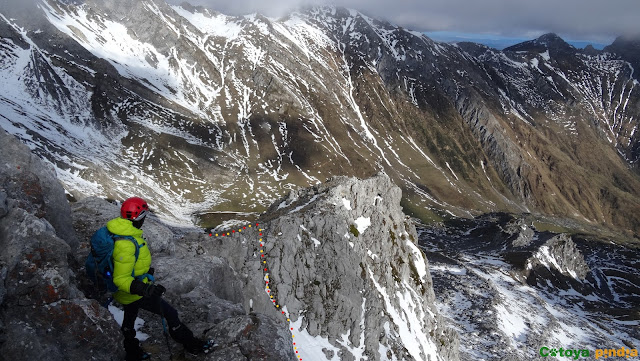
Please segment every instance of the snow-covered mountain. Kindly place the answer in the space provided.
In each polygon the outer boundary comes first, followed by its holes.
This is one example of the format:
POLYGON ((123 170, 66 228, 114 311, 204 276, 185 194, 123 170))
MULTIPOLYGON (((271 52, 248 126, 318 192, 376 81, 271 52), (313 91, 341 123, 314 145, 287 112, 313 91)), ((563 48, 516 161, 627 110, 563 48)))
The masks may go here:
MULTIPOLYGON (((26 344, 2 342, 2 349, 60 359, 71 349, 79 360, 83 345, 73 333, 60 338, 56 334, 98 325, 113 343, 118 342, 110 316, 84 295, 80 266, 88 235, 117 211, 117 206, 89 196, 118 199, 133 195, 144 196, 165 223, 216 224, 229 218, 252 217, 262 210, 263 240, 254 229, 232 239, 201 234, 175 235, 155 218, 149 224, 160 269, 192 267, 178 276, 158 274, 199 332, 210 332, 225 344, 211 359, 286 358, 298 351, 307 359, 423 360, 428 359, 531 359, 530 351, 542 347, 637 347, 637 250, 623 243, 599 243, 576 236, 570 239, 491 219, 460 220, 454 217, 497 211, 531 212, 537 225, 574 230, 612 228, 614 239, 638 237, 640 229, 640 158, 638 60, 634 39, 620 38, 603 52, 575 49, 552 33, 501 51, 466 42, 451 46, 345 8, 311 7, 277 20, 256 14, 234 18, 200 7, 170 5, 160 0, 0 1, 0 125, 53 165, 70 198, 75 198, 73 219, 47 168, 4 135, 0 200, 0 243, 7 244, 0 263, 0 312, 3 338, 34 341, 26 344), (445 221, 419 230, 400 212, 400 193, 394 184, 402 189, 402 210, 426 221, 445 221), (25 319, 21 308, 26 304, 38 310, 25 319), (382 171, 387 174, 362 181, 337 176, 370 177, 382 171), (257 263, 263 252, 269 257, 268 268, 257 263), (44 334, 42 324, 51 324, 54 331, 44 334), (458 339, 449 324, 461 332, 459 356, 458 339), (298 345, 289 344, 291 334, 298 335, 298 345), (284 307, 275 309, 270 294, 284 307), (416 246, 416 239, 431 261, 416 246)), ((161 326, 150 321, 146 333, 161 341, 161 326)), ((99 359, 115 358, 98 343, 95 351, 99 359)))
POLYGON ((0 8, 0 76, 4 85, 0 100, 0 125, 53 163, 68 193, 79 199, 91 194, 119 199, 132 194, 146 196, 167 221, 217 223, 229 212, 260 211, 290 189, 315 184, 335 175, 370 176, 384 169, 405 192, 404 208, 423 219, 439 219, 447 214, 466 215, 498 210, 541 212, 614 227, 631 236, 639 230, 638 126, 639 102, 637 74, 629 63, 613 53, 585 54, 552 34, 500 51, 473 44, 439 44, 422 35, 342 8, 326 7, 304 9, 279 20, 257 15, 232 17, 199 7, 170 5, 159 0, 131 1, 118 0, 73 2, 50 0, 17 4, 4 3, 0 8))
POLYGON ((638 250, 632 245, 616 242, 605 242, 581 235, 570 236, 535 230, 529 220, 517 218, 506 214, 490 214, 471 220, 460 220, 436 227, 419 228, 419 242, 428 257, 439 311, 445 315, 460 335, 460 360, 532 360, 554 349, 572 350, 572 359, 594 360, 599 358, 596 350, 625 348, 636 353, 640 340, 638 306, 640 302, 640 281, 636 271, 638 267, 638 250))

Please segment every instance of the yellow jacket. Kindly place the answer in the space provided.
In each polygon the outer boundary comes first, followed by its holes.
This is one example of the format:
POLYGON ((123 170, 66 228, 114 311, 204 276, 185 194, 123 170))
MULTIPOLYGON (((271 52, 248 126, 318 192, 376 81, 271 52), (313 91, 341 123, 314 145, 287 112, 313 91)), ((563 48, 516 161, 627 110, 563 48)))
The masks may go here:
MULTIPOLYGON (((150 251, 146 241, 142 237, 143 230, 133 227, 132 221, 120 217, 111 220, 107 224, 107 229, 112 233, 116 235, 131 236, 138 242, 139 248, 139 254, 137 262, 135 256, 135 245, 129 240, 117 240, 114 245, 113 258, 114 271, 113 272, 113 282, 118 287, 118 291, 113 294, 115 300, 124 305, 129 304, 143 297, 130 293, 130 286, 133 280, 132 271, 134 276, 141 276, 148 273, 152 260, 150 251)), ((148 283, 147 277, 141 281, 148 283)))

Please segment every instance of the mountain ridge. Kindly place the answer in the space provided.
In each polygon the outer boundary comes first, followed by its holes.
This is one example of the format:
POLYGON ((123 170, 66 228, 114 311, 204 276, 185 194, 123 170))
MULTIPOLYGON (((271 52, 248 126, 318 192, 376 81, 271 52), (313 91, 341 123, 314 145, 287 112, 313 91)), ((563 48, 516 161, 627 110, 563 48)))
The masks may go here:
POLYGON ((39 4, 43 17, 21 25, 3 18, 3 39, 20 39, 3 47, 4 77, 16 84, 16 93, 2 98, 6 115, 1 124, 55 164, 69 193, 79 198, 95 193, 116 199, 138 191, 158 200, 158 210, 188 223, 194 215, 221 210, 260 210, 293 187, 313 184, 334 175, 369 176, 383 169, 405 190, 407 208, 424 219, 440 220, 449 212, 462 216, 497 210, 537 212, 606 224, 632 235, 638 228, 638 219, 619 217, 638 208, 640 142, 636 133, 639 98, 633 71, 624 62, 606 54, 591 56, 567 48, 560 54, 496 50, 436 43, 423 35, 381 22, 351 10, 327 7, 315 8, 275 21, 260 16, 230 17, 210 11, 209 17, 161 1, 128 3, 90 1, 78 6, 50 1, 39 4), (32 78, 35 71, 49 75, 58 86, 48 88, 37 82, 23 85, 8 70, 32 78), (588 155, 593 148, 605 156, 602 160, 591 159, 588 155), (29 52, 46 61, 38 63, 26 60, 29 52), (39 117, 59 126, 41 128, 39 117), (122 172, 126 177, 110 177, 106 174, 122 172), (39 114, 39 109, 53 109, 52 114, 39 114), (15 59, 34 65, 28 70, 15 59), (180 205, 170 211, 164 204, 180 205))

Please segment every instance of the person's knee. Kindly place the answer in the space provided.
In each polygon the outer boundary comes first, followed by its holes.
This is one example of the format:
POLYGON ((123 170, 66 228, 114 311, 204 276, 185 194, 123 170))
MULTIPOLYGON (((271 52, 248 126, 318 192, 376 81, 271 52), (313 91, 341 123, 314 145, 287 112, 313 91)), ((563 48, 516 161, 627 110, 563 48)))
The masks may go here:
POLYGON ((165 303, 164 312, 164 316, 167 320, 170 326, 174 327, 180 324, 179 316, 177 310, 168 304, 165 303))

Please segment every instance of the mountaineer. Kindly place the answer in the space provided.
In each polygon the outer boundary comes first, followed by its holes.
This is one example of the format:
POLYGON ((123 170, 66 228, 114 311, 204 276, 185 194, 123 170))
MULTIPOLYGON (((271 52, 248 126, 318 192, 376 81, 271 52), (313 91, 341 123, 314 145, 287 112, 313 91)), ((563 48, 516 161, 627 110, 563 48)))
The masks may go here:
POLYGON ((121 329, 124 336, 124 345, 127 361, 145 360, 150 358, 150 354, 144 351, 141 347, 134 328, 134 322, 140 308, 162 316, 167 342, 165 319, 171 336, 176 342, 183 344, 186 351, 194 354, 207 352, 215 346, 212 340, 204 341, 195 337, 190 329, 180 321, 177 311, 161 297, 166 290, 162 285, 154 283, 151 252, 148 243, 142 236, 143 232, 141 228, 150 210, 146 201, 138 197, 132 197, 124 201, 121 207, 121 216, 108 222, 106 227, 109 232, 114 234, 113 261, 113 283, 118 289, 113 295, 114 299, 124 306, 124 316, 121 329), (118 239, 118 236, 124 236, 128 239, 118 239))

